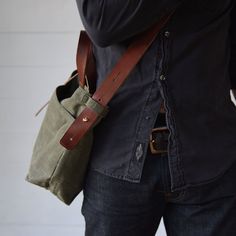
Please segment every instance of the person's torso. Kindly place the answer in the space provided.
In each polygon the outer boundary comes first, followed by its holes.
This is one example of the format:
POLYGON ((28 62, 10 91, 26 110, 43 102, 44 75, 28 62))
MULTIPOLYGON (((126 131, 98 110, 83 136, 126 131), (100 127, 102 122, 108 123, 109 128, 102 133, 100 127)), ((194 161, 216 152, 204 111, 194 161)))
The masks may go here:
MULTIPOLYGON (((149 143, 149 136, 152 128, 155 127, 161 102, 165 100, 166 116, 166 124, 170 131, 169 148, 168 153, 170 160, 170 168, 172 180, 172 191, 212 180, 228 168, 236 158, 236 108, 230 98, 230 79, 228 70, 230 57, 230 51, 229 34, 231 5, 232 1, 228 0, 189 0, 182 4, 155 40, 119 90, 108 104, 109 108, 108 115, 94 128, 94 141, 91 156, 90 167, 113 177, 135 182, 140 182, 145 156, 149 143)), ((100 85, 130 43, 129 41, 102 48, 94 45, 94 51, 97 67, 97 87, 100 85)))

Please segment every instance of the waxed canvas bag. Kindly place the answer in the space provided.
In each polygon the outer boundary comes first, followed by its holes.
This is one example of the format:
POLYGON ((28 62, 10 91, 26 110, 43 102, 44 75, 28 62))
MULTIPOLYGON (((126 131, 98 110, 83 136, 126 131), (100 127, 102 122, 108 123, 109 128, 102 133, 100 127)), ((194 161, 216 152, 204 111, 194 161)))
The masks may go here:
POLYGON ((94 109, 99 112, 100 115, 98 123, 107 110, 95 101, 91 99, 91 95, 88 91, 87 87, 83 88, 80 86, 75 89, 77 82, 76 76, 67 83, 56 88, 51 97, 33 149, 32 157, 29 171, 26 177, 26 180, 49 190, 65 203, 70 204, 71 202, 81 190, 88 161, 93 139, 93 129, 90 129, 84 136, 73 150, 68 150, 59 143, 60 139, 75 119, 82 111, 86 106, 94 109), (65 99, 64 97, 69 91, 72 95, 65 99))
POLYGON ((124 82, 128 75, 140 59, 151 44, 163 25, 166 23, 170 16, 170 14, 148 30, 138 36, 125 52, 107 77, 95 92, 95 84, 90 82, 95 82, 94 63, 92 55, 92 43, 85 31, 81 31, 78 46, 76 62, 77 62, 77 70, 73 72, 69 80, 63 85, 57 86, 48 103, 47 109, 34 145, 30 165, 25 180, 48 190, 56 196, 63 202, 69 206, 82 189, 93 141, 93 129, 107 114, 109 110, 107 105, 118 89, 124 82))

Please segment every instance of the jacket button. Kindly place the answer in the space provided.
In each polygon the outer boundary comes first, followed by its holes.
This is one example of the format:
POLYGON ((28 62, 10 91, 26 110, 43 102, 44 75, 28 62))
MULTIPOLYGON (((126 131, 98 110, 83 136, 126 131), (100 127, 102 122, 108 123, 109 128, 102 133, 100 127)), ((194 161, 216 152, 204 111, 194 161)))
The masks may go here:
POLYGON ((165 80, 167 78, 163 75, 161 75, 160 78, 160 80, 165 80))
POLYGON ((169 31, 165 31, 164 33, 165 37, 169 38, 170 34, 170 32, 169 31))

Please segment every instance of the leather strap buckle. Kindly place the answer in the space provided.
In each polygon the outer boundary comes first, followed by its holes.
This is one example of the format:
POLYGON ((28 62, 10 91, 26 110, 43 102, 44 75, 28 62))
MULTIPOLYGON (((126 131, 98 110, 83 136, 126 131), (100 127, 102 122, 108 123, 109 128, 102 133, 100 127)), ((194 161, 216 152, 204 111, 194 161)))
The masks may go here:
POLYGON ((156 127, 158 128, 153 128, 150 135, 150 143, 149 141, 151 153, 154 154, 166 153, 168 152, 167 147, 168 143, 169 129, 166 127, 156 127))

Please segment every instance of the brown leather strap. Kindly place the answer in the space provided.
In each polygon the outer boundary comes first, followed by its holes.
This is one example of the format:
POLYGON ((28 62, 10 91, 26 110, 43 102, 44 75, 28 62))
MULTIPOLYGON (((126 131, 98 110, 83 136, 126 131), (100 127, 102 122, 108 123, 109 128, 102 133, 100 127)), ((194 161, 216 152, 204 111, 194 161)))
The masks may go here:
MULTIPOLYGON (((105 107, 119 88, 123 83, 131 71, 141 58, 145 52, 151 44, 161 29, 167 22, 171 16, 174 12, 174 11, 167 16, 164 16, 158 23, 153 26, 148 30, 137 36, 137 39, 132 43, 121 57, 115 66, 105 79, 100 86, 93 95, 92 98, 105 107)), ((72 124, 68 129, 60 141, 60 144, 69 150, 73 149, 78 143, 88 130, 92 128, 98 118, 98 114, 94 111, 87 107, 82 111, 82 112, 75 120, 72 124)), ((79 48, 77 58, 77 66, 79 70, 79 76, 84 79, 84 74, 86 66, 85 60, 83 59, 85 50, 79 48), (80 61, 84 62, 80 65, 80 61)), ((85 55, 89 56, 89 52, 85 55)))
POLYGON ((81 30, 80 35, 77 50, 76 60, 77 66, 77 70, 79 79, 78 83, 79 81, 80 86, 84 87, 85 83, 85 78, 88 64, 89 58, 92 52, 92 45, 90 40, 86 32, 81 30))
POLYGON ((145 52, 151 44, 155 38, 155 37, 169 18, 169 16, 163 18, 153 27, 144 33, 143 33, 130 45, 126 51, 119 60, 116 65, 94 94, 92 98, 97 101, 102 105, 106 106, 120 86, 121 86, 131 71, 141 58, 145 52))

